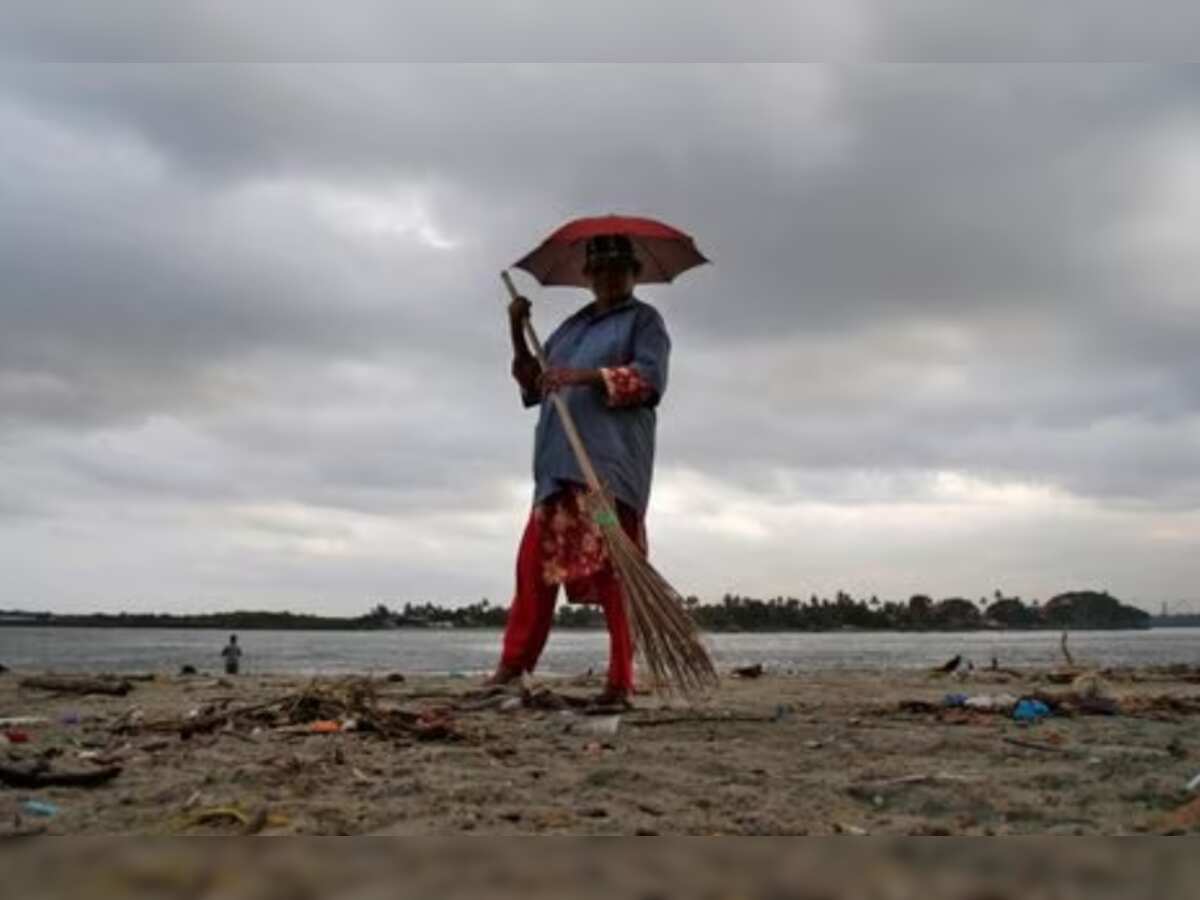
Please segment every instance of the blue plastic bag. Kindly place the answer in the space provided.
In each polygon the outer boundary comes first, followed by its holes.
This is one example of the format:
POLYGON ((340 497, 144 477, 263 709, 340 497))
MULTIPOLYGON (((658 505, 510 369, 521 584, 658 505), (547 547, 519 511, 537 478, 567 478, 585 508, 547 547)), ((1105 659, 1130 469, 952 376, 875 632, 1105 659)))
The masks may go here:
POLYGON ((1034 699, 1026 698, 1019 701, 1014 710, 1014 720, 1026 723, 1034 723, 1051 715, 1051 710, 1044 702, 1034 699))
POLYGON ((25 813, 32 816, 43 818, 52 818, 58 814, 59 809, 55 804, 37 800, 29 800, 23 804, 22 808, 25 813))

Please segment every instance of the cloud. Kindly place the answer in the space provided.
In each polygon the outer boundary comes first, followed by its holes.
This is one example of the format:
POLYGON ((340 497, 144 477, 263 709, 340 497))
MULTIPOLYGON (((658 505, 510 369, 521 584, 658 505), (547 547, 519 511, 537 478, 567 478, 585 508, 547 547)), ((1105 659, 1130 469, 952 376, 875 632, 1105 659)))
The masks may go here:
MULTIPOLYGON (((514 546, 527 504, 531 419, 510 385, 498 271, 568 216, 608 210, 654 213, 692 230, 716 264, 644 295, 663 309, 675 341, 672 383, 663 408, 652 542, 671 576, 706 597, 728 589, 799 593, 858 586, 880 594, 1009 590, 1041 595, 1095 581, 1151 601, 1191 590, 1184 560, 1200 502, 1200 384, 1190 242, 1198 212, 1191 70, 1169 67, 691 65, 337 66, 6 65, 0 91, 0 267, 0 463, 11 479, 0 494, 0 533, 22 606, 259 604, 356 611, 372 597, 507 600, 514 546)), ((879 47, 939 46, 940 33, 916 14, 900 23, 859 8, 831 29, 879 47)), ((236 50, 232 33, 255 18, 187 18, 137 20, 166 54, 183 26, 236 50)), ((26 11, 18 21, 33 53, 80 57, 73 23, 26 11)), ((580 300, 568 291, 534 291, 544 333, 580 300)), ((698 14, 692 26, 718 38, 724 20, 698 14)), ((93 45, 96 58, 121 48, 115 33, 93 45)), ((731 42, 760 26, 738 23, 731 42)))

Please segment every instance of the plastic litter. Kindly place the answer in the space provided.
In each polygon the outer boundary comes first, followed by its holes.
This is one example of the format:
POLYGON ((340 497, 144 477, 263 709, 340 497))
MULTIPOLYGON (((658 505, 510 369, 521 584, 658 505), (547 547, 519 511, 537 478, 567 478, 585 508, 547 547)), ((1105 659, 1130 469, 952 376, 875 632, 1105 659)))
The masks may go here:
POLYGON ((22 806, 23 811, 29 815, 41 818, 51 818, 55 816, 59 813, 59 807, 52 803, 35 800, 30 800, 25 802, 22 806))
POLYGON ((31 739, 28 733, 17 730, 9 730, 4 733, 4 736, 10 744, 25 744, 29 743, 31 739))
POLYGON ((571 730, 576 733, 597 736, 612 736, 618 733, 621 722, 621 716, 617 715, 599 716, 585 717, 582 721, 572 725, 571 730))
POLYGON ((1198 774, 1187 784, 1186 789, 1190 791, 1195 791, 1200 790, 1200 774, 1198 774))
POLYGON ((969 699, 967 694, 961 693, 948 693, 943 700, 943 705, 948 708, 956 708, 963 707, 969 699))
POLYGON ((1018 698, 1008 694, 1000 694, 998 695, 981 695, 969 698, 965 701, 964 706, 977 711, 1005 711, 1012 710, 1018 704, 1018 698))
POLYGON ((337 721, 316 721, 311 724, 310 731, 315 734, 336 734, 342 732, 342 727, 337 721))
POLYGON ((1026 698, 1019 701, 1016 705, 1013 716, 1016 721, 1026 723, 1035 723, 1051 715, 1049 707, 1040 700, 1026 698))

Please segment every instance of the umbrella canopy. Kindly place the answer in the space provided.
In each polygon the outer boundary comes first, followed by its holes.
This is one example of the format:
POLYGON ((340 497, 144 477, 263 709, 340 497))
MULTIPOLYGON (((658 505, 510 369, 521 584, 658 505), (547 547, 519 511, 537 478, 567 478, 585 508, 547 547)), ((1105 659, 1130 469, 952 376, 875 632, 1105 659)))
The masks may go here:
POLYGON ((643 269, 637 280, 641 283, 670 283, 680 273, 709 261, 697 249, 692 238, 678 229, 653 219, 612 215, 577 219, 561 227, 534 250, 514 265, 532 274, 541 284, 587 287, 591 284, 583 272, 587 239, 605 235, 624 235, 630 239, 643 269))

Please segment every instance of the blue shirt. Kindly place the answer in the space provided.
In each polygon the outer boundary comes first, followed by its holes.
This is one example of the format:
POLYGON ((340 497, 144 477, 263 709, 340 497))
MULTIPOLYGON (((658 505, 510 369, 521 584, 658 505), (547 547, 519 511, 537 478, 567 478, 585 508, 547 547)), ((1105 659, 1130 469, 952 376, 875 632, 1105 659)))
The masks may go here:
MULTIPOLYGON (((644 515, 649 502, 655 449, 656 408, 666 390, 671 343, 661 314, 651 306, 633 297, 615 308, 599 313, 590 304, 564 321, 544 345, 550 367, 595 369, 631 366, 655 389, 652 397, 637 406, 610 407, 603 387, 571 386, 561 391, 601 480, 616 499, 644 515)), ((534 450, 535 504, 541 503, 568 483, 585 483, 553 403, 542 403, 539 395, 526 391, 523 398, 527 406, 541 405, 534 450)))

